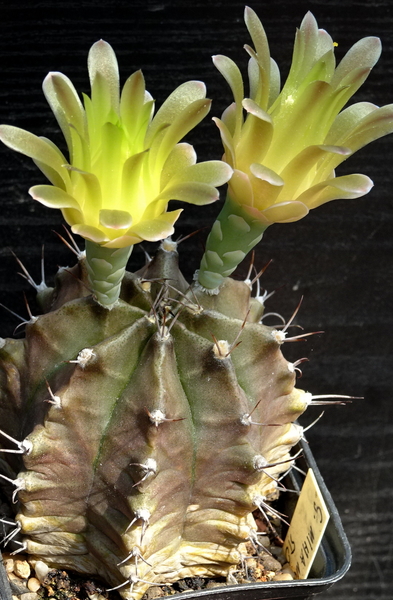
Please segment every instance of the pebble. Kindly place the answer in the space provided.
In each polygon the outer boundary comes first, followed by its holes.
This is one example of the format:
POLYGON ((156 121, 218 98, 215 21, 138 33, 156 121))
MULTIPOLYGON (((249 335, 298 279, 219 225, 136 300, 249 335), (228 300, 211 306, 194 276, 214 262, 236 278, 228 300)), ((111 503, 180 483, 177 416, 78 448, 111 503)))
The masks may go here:
POLYGON ((270 548, 270 544, 271 545, 269 537, 264 535, 260 535, 262 536, 258 536, 258 541, 266 548, 270 548))
POLYGON ((30 566, 26 560, 22 560, 18 559, 14 561, 14 565, 13 572, 19 577, 23 579, 27 579, 30 575, 31 571, 30 566))
POLYGON ((273 578, 273 581, 291 581, 293 580, 293 576, 289 573, 287 573, 279 572, 278 574, 277 572, 273 578))
POLYGON ((6 557, 5 553, 4 555, 3 553, 3 562, 5 569, 7 573, 12 573, 14 569, 14 559, 11 557, 6 557))
POLYGON ((258 564, 257 559, 253 557, 249 557, 251 558, 247 558, 245 563, 248 569, 253 569, 257 568, 258 564))
POLYGON ((27 585, 28 589, 32 592, 37 592, 41 585, 40 581, 37 578, 33 577, 32 577, 28 580, 27 585))
POLYGON ((12 593, 16 595, 27 593, 29 591, 25 584, 25 582, 19 577, 18 577, 13 573, 9 573, 8 576, 12 593))
POLYGON ((278 561, 273 557, 267 554, 261 554, 259 558, 260 561, 264 567, 267 571, 275 571, 273 572, 281 571, 282 567, 280 562, 278 561))
POLYGON ((289 564, 290 563, 285 563, 282 569, 281 570, 282 573, 288 573, 292 576, 293 580, 295 578, 295 574, 291 568, 289 564))
POLYGON ((153 586, 149 588, 145 594, 145 597, 147 600, 151 600, 155 598, 165 596, 165 592, 159 587, 157 586, 153 586))
POLYGON ((282 561, 284 564, 286 561, 286 559, 284 555, 283 550, 281 547, 276 546, 272 546, 270 549, 271 553, 278 559, 276 560, 282 561))
POLYGON ((37 578, 41 583, 44 581, 50 570, 49 566, 45 563, 43 561, 37 560, 34 566, 35 572, 37 578))
POLYGON ((225 585, 225 583, 223 583, 217 582, 213 580, 209 580, 207 584, 206 585, 206 589, 214 589, 212 588, 220 587, 225 585))
POLYGON ((30 592, 28 593, 21 594, 20 599, 21 600, 38 600, 39 597, 37 593, 30 592))

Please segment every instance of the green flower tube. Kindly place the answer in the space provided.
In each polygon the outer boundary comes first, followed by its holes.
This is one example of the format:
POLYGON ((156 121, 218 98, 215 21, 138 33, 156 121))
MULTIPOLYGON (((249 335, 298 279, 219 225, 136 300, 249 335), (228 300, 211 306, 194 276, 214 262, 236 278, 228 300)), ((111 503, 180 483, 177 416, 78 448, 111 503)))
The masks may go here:
POLYGON ((250 215, 244 207, 236 202, 228 195, 225 203, 211 230, 207 242, 207 248, 202 259, 200 270, 198 276, 198 282, 207 290, 217 289, 224 279, 232 273, 250 250, 261 240, 267 225, 250 215))

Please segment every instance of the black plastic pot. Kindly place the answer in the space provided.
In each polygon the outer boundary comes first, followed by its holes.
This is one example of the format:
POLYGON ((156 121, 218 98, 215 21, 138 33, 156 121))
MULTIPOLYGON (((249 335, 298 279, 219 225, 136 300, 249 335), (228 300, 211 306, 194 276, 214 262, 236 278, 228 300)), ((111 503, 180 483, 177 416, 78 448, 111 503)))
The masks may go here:
MULTIPOLYGON (((297 464, 305 473, 308 468, 312 468, 329 511, 330 517, 320 548, 315 559, 308 579, 304 580, 283 581, 266 583, 255 583, 225 586, 213 589, 181 593, 170 597, 171 599, 194 600, 198 598, 205 600, 272 600, 289 599, 305 600, 328 589, 335 583, 344 577, 351 564, 351 554, 350 547, 342 526, 340 518, 331 496, 326 487, 307 443, 303 441, 299 446, 302 450, 302 456, 297 459, 297 464)), ((283 503, 280 509, 291 517, 294 510, 298 495, 294 492, 288 492, 282 495, 283 503)), ((0 600, 11 600, 11 593, 4 567, 1 561, 0 566, 0 600)), ((294 469, 287 477, 286 485, 290 489, 300 491, 305 477, 294 469)))

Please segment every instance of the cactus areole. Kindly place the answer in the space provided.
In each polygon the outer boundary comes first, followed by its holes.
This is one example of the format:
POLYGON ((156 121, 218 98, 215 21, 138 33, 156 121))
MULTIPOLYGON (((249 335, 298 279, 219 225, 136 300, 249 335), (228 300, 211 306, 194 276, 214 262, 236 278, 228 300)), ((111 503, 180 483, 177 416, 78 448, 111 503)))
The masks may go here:
POLYGON ((188 576, 229 576, 243 557, 244 542, 258 543, 254 512, 277 492, 279 475, 292 467, 291 449, 302 437, 302 429, 295 421, 313 400, 313 395, 295 388, 297 364, 288 363, 281 351, 290 322, 276 329, 263 325, 263 297, 252 295, 253 281, 237 281, 228 277, 272 223, 296 221, 320 204, 338 198, 356 198, 368 192, 373 182, 360 174, 335 177, 334 168, 364 144, 393 130, 393 109, 362 102, 340 111, 366 77, 381 52, 377 38, 361 39, 335 69, 334 42, 309 13, 297 33, 291 71, 281 93, 277 66, 270 58, 266 35, 255 13, 247 7, 245 20, 256 49, 246 47, 250 57, 250 98, 244 98, 242 77, 236 64, 224 55, 214 59, 231 88, 235 101, 217 122, 224 146, 224 159, 198 163, 193 146, 180 140, 210 111, 203 83, 194 80, 177 87, 154 116, 154 102, 139 71, 130 76, 120 94, 117 60, 111 47, 103 40, 93 45, 88 59, 92 95, 82 103, 69 78, 53 72, 44 81, 44 92, 67 141, 69 161, 52 142, 7 124, 0 127, 0 138, 6 145, 32 158, 53 185, 33 185, 29 194, 44 205, 60 209, 73 232, 87 241, 73 269, 59 269, 53 289, 34 282, 25 270, 26 279, 35 286, 42 314, 26 320, 24 339, 0 339, 0 482, 15 512, 15 523, 0 518, 9 528, 4 540, 48 565, 99 575, 127 599, 139 600, 151 585, 171 583, 188 576), (174 199, 203 206, 218 199, 217 187, 229 181, 228 197, 208 237, 201 265, 192 284, 186 282, 178 267, 177 244, 170 239, 181 210, 168 211, 168 202, 174 199), (143 241, 163 241, 154 258, 135 274, 125 271, 133 245, 143 241))

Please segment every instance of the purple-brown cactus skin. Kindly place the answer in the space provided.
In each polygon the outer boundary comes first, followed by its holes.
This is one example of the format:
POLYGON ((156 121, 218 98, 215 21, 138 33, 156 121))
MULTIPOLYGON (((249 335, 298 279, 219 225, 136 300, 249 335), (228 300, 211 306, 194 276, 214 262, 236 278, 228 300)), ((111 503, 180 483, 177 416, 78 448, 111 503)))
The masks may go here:
MULTIPOLYGON (((239 544, 255 537, 256 526, 252 514, 260 501, 277 489, 276 476, 290 467, 290 450, 302 435, 302 428, 293 422, 306 409, 309 395, 295 388, 295 368, 282 357, 279 335, 259 322, 264 307, 253 297, 248 283, 226 279, 217 295, 208 295, 201 289, 189 287, 178 270, 176 246, 163 243, 155 258, 138 274, 126 273, 119 301, 108 311, 95 301, 82 281, 86 279, 83 256, 73 271, 59 271, 54 290, 46 292, 43 302, 46 312, 26 324, 25 339, 5 339, 0 350, 1 428, 18 441, 27 441, 25 454, 2 454, 1 467, 16 483, 7 487, 10 497, 16 490, 15 519, 28 554, 51 565, 103 576, 110 587, 117 587, 125 598, 139 599, 151 584, 171 582, 187 576, 226 576, 240 560, 239 544)), ((14 448, 12 441, 3 439, 3 447, 14 448)))

